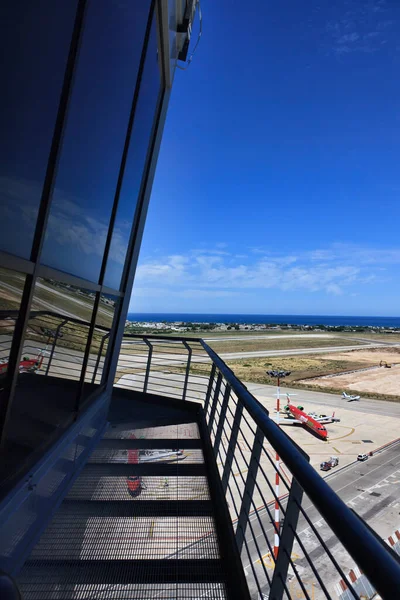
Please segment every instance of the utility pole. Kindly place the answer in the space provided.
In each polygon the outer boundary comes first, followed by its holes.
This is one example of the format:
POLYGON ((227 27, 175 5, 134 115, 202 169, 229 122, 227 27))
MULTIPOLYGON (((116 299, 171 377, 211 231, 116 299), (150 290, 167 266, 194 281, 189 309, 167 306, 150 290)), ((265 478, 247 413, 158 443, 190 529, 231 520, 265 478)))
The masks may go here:
MULTIPOLYGON (((277 451, 276 453, 276 462, 275 469, 276 467, 275 482, 275 523, 274 546, 274 557, 276 561, 279 552, 280 516, 280 511, 278 499, 280 494, 279 490, 280 480, 280 458, 277 451)), ((269 376, 277 380, 276 403, 276 411, 277 417, 276 422, 279 427, 280 421, 280 380, 291 374, 291 371, 278 370, 266 371, 269 376)))

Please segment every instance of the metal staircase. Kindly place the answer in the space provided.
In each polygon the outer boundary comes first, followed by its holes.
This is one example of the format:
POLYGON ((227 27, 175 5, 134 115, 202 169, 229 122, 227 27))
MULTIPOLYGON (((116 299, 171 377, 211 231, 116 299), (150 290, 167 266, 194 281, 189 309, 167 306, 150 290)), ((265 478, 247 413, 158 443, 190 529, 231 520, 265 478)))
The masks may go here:
POLYGON ((228 512, 224 513, 224 498, 216 498, 218 491, 213 480, 213 471, 204 459, 204 442, 201 438, 198 420, 192 413, 176 422, 167 424, 165 418, 152 427, 148 419, 134 422, 113 421, 97 446, 26 562, 17 579, 24 600, 111 599, 236 598, 247 598, 246 585, 237 565, 233 572, 232 544, 226 544, 226 532, 231 526, 228 512))

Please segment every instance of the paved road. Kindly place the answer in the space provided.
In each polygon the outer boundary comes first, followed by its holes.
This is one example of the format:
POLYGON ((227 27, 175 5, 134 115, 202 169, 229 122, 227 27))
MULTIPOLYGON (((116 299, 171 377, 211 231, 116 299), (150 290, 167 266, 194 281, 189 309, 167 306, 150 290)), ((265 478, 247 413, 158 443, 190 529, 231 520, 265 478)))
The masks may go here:
MULTIPOLYGON (((353 350, 368 349, 376 348, 378 346, 374 344, 367 344, 362 346, 358 345, 356 346, 337 346, 317 348, 310 348, 279 350, 270 350, 229 353, 219 353, 220 357, 225 360, 231 360, 247 358, 267 357, 300 355, 307 354, 317 354, 326 353, 341 352, 353 350)), ((203 362, 199 360, 198 362, 203 362)))
MULTIPOLYGON (((286 393, 292 394, 296 395, 296 402, 304 402, 308 400, 317 404, 330 407, 334 409, 344 408, 353 411, 400 418, 400 403, 390 401, 369 399, 361 397, 360 401, 348 402, 341 398, 341 393, 333 394, 321 391, 321 392, 290 388, 285 386, 281 388, 281 397, 284 398, 286 393)), ((263 396, 276 397, 276 386, 264 385, 253 383, 245 383, 250 392, 256 396, 263 396)))
MULTIPOLYGON (((227 336, 222 337, 216 336, 202 339, 206 342, 235 341, 241 341, 266 339, 285 339, 292 338, 290 339, 313 338, 335 338, 339 336, 329 333, 316 333, 288 334, 267 334, 253 335, 244 333, 240 336, 227 336)), ((366 343, 370 343, 369 339, 366 343)), ((359 340, 362 341, 366 340, 359 340)))
MULTIPOLYGON (((399 509, 400 505, 400 466, 399 443, 361 463, 357 462, 329 476, 327 482, 346 504, 352 508, 362 517, 385 539, 400 525, 399 509)), ((254 568, 261 580, 265 580, 259 554, 264 557, 264 565, 271 576, 273 564, 267 555, 269 551, 264 534, 272 543, 274 530, 270 523, 270 517, 265 508, 251 517, 253 532, 248 530, 246 534, 248 551, 243 552, 242 557, 252 590, 256 593, 256 588, 252 580, 252 568, 254 568)), ((300 539, 329 590, 333 592, 340 578, 305 518, 301 515, 297 530, 300 539)), ((354 561, 349 556, 319 513, 308 499, 304 498, 302 504, 303 508, 345 573, 354 566, 354 561)), ((293 549, 297 557, 295 561, 299 571, 310 586, 315 584, 318 591, 318 585, 297 541, 293 549)), ((320 589, 315 598, 325 597, 320 589)))

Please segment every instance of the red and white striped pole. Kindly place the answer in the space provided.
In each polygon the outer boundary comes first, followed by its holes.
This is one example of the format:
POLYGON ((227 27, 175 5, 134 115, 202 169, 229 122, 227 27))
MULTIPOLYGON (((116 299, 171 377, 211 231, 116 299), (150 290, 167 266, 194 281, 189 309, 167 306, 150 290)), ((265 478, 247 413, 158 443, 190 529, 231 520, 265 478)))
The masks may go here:
MULTIPOLYGON (((275 523, 274 546, 274 557, 276 561, 278 555, 279 549, 279 541, 280 541, 278 532, 280 531, 280 513, 278 500, 279 496, 280 470, 280 457, 276 451, 276 464, 275 487, 275 492, 276 496, 275 501, 275 523)), ((276 422, 279 427, 280 421, 280 379, 278 376, 277 381, 277 402, 276 411, 277 417, 276 422)))

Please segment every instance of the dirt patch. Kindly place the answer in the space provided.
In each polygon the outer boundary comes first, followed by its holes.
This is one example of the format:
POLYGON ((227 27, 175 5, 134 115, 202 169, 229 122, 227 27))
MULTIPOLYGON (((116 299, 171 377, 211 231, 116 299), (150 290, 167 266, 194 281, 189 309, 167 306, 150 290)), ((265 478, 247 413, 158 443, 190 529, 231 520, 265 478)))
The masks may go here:
MULTIPOLYGON (((323 388, 331 388, 339 390, 347 390, 358 392, 367 392, 373 394, 380 394, 398 396, 400 395, 400 366, 398 365, 389 369, 383 368, 375 368, 370 370, 350 373, 341 375, 337 375, 334 377, 322 377, 308 382, 316 386, 323 388)), ((302 384, 307 382, 298 382, 302 384)))
POLYGON ((369 366, 379 365, 381 360, 385 361, 389 364, 393 363, 400 362, 400 348, 386 347, 382 347, 365 350, 356 350, 340 353, 320 355, 322 356, 318 357, 322 360, 356 361, 361 363, 365 363, 369 366))

